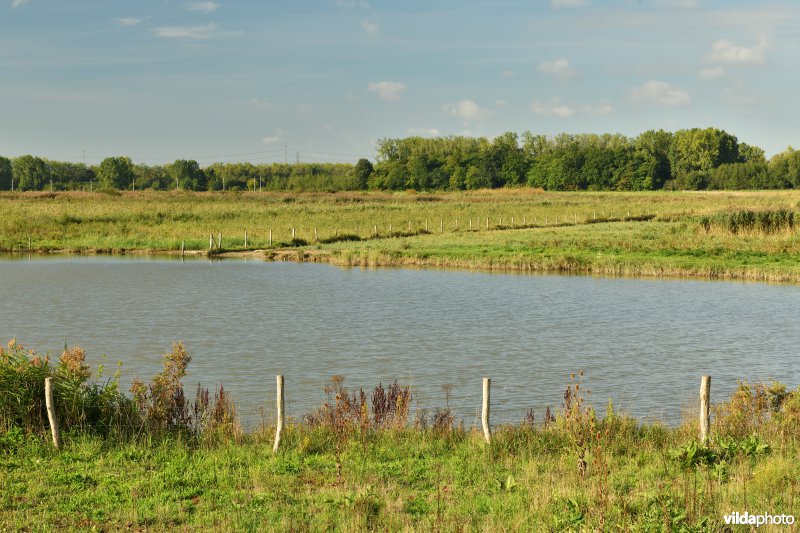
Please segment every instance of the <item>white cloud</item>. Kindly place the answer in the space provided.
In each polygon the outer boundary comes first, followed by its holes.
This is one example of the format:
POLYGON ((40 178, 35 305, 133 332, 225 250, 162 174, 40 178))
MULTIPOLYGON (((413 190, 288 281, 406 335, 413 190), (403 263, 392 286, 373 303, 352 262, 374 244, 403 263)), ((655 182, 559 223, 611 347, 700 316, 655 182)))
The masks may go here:
POLYGON ((724 69, 720 66, 714 67, 704 68, 697 72, 700 79, 707 80, 716 79, 722 77, 724 74, 724 69))
POLYGON ((689 8, 693 8, 697 6, 696 0, 657 0, 656 4, 668 7, 689 8))
POLYGON ((712 48, 711 59, 722 62, 736 64, 759 63, 763 63, 763 54, 766 44, 763 39, 759 44, 752 48, 745 47, 736 45, 730 41, 723 39, 713 43, 712 48))
POLYGON ((405 83, 390 81, 381 81, 376 83, 368 82, 368 90, 371 92, 376 92, 381 99, 385 101, 396 101, 401 98, 407 87, 405 83))
POLYGON ((125 26, 135 26, 141 23, 142 20, 138 18, 132 17, 125 17, 121 18, 118 18, 117 21, 120 25, 125 26))
POLYGON ((690 104, 692 100, 689 94, 679 87, 659 80, 650 80, 641 85, 632 89, 631 93, 634 99, 645 102, 649 102, 664 106, 673 107, 684 106, 690 104))
POLYGON ((368 20, 361 21, 361 25, 364 30, 369 36, 373 36, 378 33, 380 29, 379 25, 368 20))
POLYGON ((505 107, 509 104, 506 101, 502 99, 499 99, 495 101, 495 106, 499 108, 505 107))
POLYGON ((251 99, 251 103, 255 108, 260 109, 268 109, 272 107, 272 103, 266 100, 265 100, 260 99, 255 97, 251 99))
POLYGON ((12 9, 15 9, 20 6, 26 3, 28 1, 26 0, 13 0, 12 3, 12 9))
POLYGON ((541 100, 537 100, 532 103, 530 107, 531 111, 538 115, 547 116, 555 116, 561 118, 573 117, 576 113, 575 108, 562 103, 560 98, 554 97, 550 102, 542 102, 541 100))
POLYGON ((583 7, 589 4, 588 0, 550 0, 551 7, 558 8, 562 8, 583 7))
POLYGON ((614 112, 614 108, 610 104, 604 103, 600 103, 596 105, 584 104, 567 104, 559 97, 555 97, 548 101, 537 100, 531 103, 530 110, 534 113, 541 116, 551 116, 559 118, 568 118, 580 114, 608 115, 614 112))
POLYGON ((515 72, 511 70, 505 70, 501 72, 501 76, 508 78, 515 76, 515 72))
POLYGON ((441 109, 447 114, 455 117, 459 117, 466 121, 479 120, 492 117, 494 113, 490 110, 484 109, 478 106, 476 102, 470 99, 464 99, 455 104, 445 104, 441 109))
POLYGON ((333 4, 340 8, 344 9, 365 8, 365 9, 370 7, 369 3, 365 0, 334 0, 333 4))
POLYGON ((155 32, 159 37, 181 39, 195 39, 199 40, 206 39, 213 37, 240 35, 242 31, 218 31, 218 26, 213 22, 203 26, 182 26, 160 27, 155 29, 155 32))
POLYGON ((187 2, 185 5, 187 10, 196 11, 201 11, 207 13, 214 11, 220 7, 220 4, 212 1, 200 1, 198 2, 187 2))
POLYGON ((279 143, 281 139, 279 137, 275 136, 269 136, 261 139, 261 142, 266 145, 269 145, 279 143))
POLYGON ((440 131, 436 128, 408 128, 407 133, 412 136, 433 137, 437 137, 441 135, 440 131))
POLYGON ((562 81, 568 80, 578 75, 578 72, 572 67, 567 59, 563 58, 559 58, 552 61, 545 61, 539 64, 538 68, 542 72, 553 75, 562 81))

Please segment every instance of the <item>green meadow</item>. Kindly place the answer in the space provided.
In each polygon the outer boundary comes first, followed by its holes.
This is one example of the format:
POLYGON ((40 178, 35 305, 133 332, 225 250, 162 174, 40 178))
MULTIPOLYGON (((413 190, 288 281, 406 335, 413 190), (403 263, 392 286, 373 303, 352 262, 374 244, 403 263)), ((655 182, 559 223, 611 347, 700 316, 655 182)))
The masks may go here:
POLYGON ((794 282, 800 280, 797 256, 800 246, 794 219, 800 193, 793 191, 670 192, 664 191, 635 193, 549 192, 522 188, 450 193, 382 192, 314 193, 193 193, 189 192, 63 193, 1 193, 0 204, 5 214, 0 221, 0 250, 8 252, 141 253, 179 253, 182 245, 187 253, 228 255, 247 254, 272 258, 324 261, 345 265, 408 265, 524 271, 586 273, 604 275, 679 276, 794 282), (741 224, 722 223, 724 217, 742 217, 741 224), (760 224, 758 219, 777 219, 776 224, 760 224))

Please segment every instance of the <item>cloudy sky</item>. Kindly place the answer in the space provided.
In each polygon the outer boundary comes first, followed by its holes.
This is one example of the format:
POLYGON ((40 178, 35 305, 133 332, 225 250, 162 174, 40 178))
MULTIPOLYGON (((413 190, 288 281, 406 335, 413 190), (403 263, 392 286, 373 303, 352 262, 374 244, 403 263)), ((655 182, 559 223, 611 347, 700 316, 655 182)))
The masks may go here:
POLYGON ((264 162, 300 159, 304 161, 355 161, 359 156, 374 158, 374 141, 380 137, 455 135, 494 136, 506 131, 543 133, 616 132, 633 136, 645 130, 716 126, 774 154, 789 145, 800 146, 800 108, 795 101, 800 80, 800 4, 794 1, 620 0, 381 1, 373 0, 216 0, 212 1, 150 0, 0 0, 0 155, 15 156, 30 153, 54 159, 79 161, 96 162, 109 155, 130 155, 136 162, 157 163, 192 157, 203 165, 219 160, 264 162))

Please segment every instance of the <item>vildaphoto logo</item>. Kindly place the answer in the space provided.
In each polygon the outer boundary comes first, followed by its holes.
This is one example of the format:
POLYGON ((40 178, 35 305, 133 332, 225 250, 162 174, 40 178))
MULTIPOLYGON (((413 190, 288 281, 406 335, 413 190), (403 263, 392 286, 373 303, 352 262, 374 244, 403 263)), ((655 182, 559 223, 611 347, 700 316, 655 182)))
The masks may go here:
POLYGON ((794 515, 771 515, 766 513, 756 514, 734 512, 723 516, 726 525, 754 525, 757 527, 764 525, 792 525, 795 521, 794 515))

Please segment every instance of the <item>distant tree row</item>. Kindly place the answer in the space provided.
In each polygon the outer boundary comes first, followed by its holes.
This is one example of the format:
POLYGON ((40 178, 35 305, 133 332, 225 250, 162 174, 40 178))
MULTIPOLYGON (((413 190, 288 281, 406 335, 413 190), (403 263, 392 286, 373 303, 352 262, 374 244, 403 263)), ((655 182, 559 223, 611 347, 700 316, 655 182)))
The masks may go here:
POLYGON ((800 188, 800 152, 790 148, 767 161, 763 149, 738 141, 735 136, 715 128, 694 129, 672 132, 649 130, 635 138, 609 134, 562 134, 552 137, 525 132, 520 136, 509 131, 493 139, 456 136, 433 138, 412 137, 378 140, 376 164, 361 158, 356 164, 332 163, 262 164, 240 163, 215 163, 203 168, 194 160, 178 160, 170 164, 152 166, 133 163, 129 157, 108 157, 96 166, 48 160, 28 155, 11 160, 0 156, 0 190, 42 190, 137 189, 210 191, 223 190, 263 190, 330 191, 367 189, 404 190, 456 190, 507 187, 527 185, 552 190, 754 189, 800 188))
POLYGON ((681 130, 673 133, 664 131, 646 131, 634 139, 622 135, 562 134, 550 138, 542 135, 506 133, 493 139, 463 137, 382 139, 378 142, 376 170, 370 179, 370 187, 385 189, 466 189, 526 185, 552 190, 644 190, 667 189, 751 189, 800 187, 800 153, 790 148, 767 161, 763 149, 738 141, 732 134, 714 128, 681 130))
POLYGON ((352 190, 366 187, 366 178, 360 180, 355 173, 357 165, 338 163, 260 164, 242 163, 216 163, 202 169, 195 160, 177 160, 171 164, 157 165, 134 164, 129 157, 108 157, 95 167, 77 163, 53 161, 29 155, 25 155, 12 160, 0 156, 0 190, 17 190, 21 191, 42 190, 102 190, 107 189, 130 190, 189 190, 193 191, 238 190, 277 190, 322 191, 352 190))

